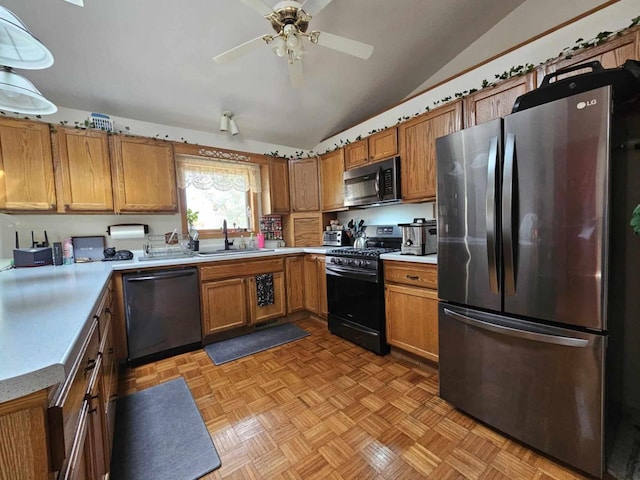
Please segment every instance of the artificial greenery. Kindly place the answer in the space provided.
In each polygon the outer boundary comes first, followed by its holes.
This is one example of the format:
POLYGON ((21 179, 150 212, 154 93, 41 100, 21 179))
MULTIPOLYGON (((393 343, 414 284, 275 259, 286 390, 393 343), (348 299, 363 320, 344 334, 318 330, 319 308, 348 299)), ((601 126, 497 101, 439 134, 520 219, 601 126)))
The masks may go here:
POLYGON ((198 220, 199 215, 199 211, 194 211, 190 208, 188 208, 186 212, 186 217, 187 223, 191 226, 193 226, 198 220))
POLYGON ((633 211, 631 217, 630 224, 634 231, 636 235, 640 235, 640 204, 638 204, 633 211))

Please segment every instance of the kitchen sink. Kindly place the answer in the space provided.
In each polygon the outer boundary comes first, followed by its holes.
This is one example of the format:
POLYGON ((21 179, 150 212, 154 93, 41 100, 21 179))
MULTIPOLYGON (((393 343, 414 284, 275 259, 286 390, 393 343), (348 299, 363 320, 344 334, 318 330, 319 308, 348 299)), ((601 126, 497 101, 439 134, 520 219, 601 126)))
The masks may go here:
POLYGON ((240 254, 255 253, 272 252, 276 250, 272 249, 246 249, 242 250, 236 249, 231 249, 227 250, 221 249, 216 250, 205 250, 197 252, 197 255, 202 257, 211 256, 240 254))

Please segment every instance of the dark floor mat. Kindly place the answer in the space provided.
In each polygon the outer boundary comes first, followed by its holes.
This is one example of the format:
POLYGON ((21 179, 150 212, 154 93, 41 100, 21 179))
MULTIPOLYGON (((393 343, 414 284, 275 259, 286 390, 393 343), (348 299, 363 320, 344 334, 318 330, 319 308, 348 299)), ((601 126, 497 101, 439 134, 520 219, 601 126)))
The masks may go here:
POLYGON ((183 378, 179 378, 118 399, 110 480, 191 480, 196 479, 220 467, 221 461, 193 398, 183 378))

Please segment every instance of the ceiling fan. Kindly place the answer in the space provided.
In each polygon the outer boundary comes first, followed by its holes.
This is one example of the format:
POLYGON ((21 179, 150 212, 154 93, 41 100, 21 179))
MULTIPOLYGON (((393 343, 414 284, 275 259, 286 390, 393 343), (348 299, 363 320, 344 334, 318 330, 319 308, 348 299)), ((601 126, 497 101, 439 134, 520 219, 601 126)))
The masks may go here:
POLYGON ((295 87, 301 87, 303 82, 302 57, 304 53, 303 40, 305 36, 312 44, 316 44, 367 60, 373 52, 373 46, 326 32, 314 31, 307 32, 311 18, 333 0, 308 0, 300 2, 293 0, 280 1, 272 8, 261 0, 239 0, 265 17, 271 24, 276 33, 275 35, 269 34, 259 36, 212 58, 217 63, 224 63, 235 59, 257 48, 264 42, 272 47, 275 54, 280 57, 287 57, 291 84, 295 87))

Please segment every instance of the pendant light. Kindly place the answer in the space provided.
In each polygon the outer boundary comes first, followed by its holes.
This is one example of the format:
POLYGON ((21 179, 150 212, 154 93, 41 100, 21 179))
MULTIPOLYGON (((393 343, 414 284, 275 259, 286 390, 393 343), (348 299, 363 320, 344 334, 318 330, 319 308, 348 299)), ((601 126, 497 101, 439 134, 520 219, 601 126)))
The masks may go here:
POLYGON ((12 112, 37 115, 42 114, 51 114, 57 112, 57 107, 42 95, 29 80, 15 72, 12 67, 24 69, 40 69, 47 68, 53 64, 53 57, 51 53, 37 38, 32 35, 21 20, 5 7, 0 6, 0 109, 12 112))

